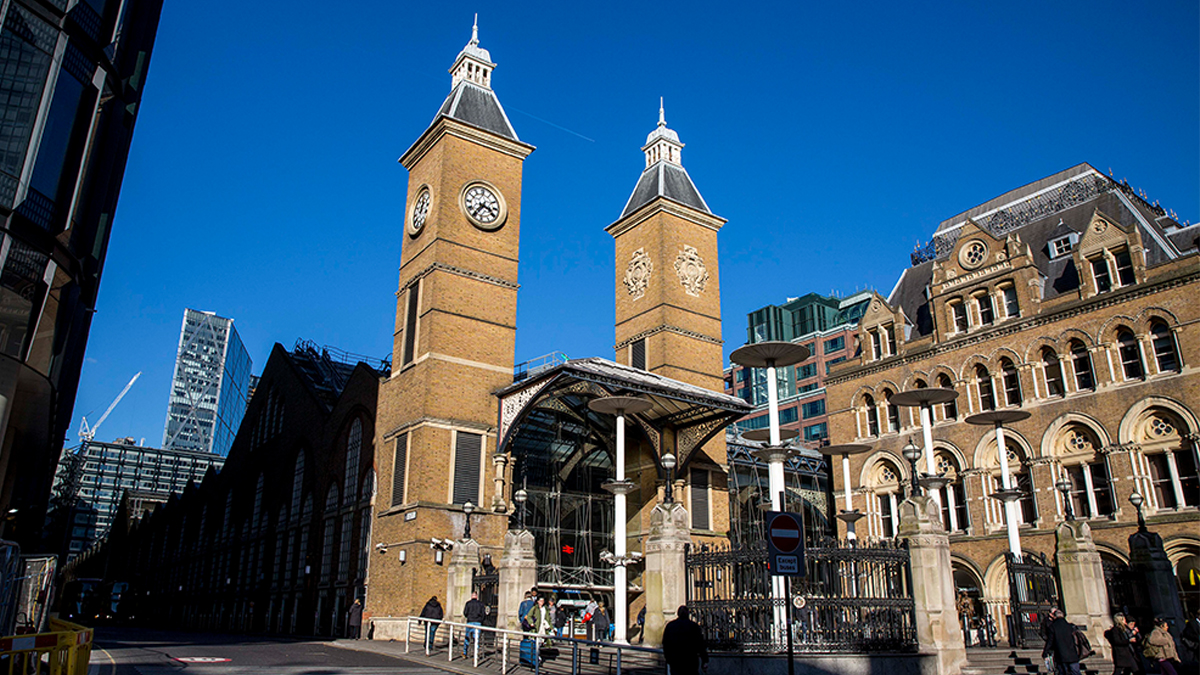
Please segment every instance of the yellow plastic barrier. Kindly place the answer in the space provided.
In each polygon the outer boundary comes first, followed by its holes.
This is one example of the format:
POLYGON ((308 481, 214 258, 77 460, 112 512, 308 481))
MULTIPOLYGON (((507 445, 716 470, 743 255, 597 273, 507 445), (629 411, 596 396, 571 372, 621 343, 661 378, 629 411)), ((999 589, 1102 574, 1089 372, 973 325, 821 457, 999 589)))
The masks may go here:
POLYGON ((93 634, 93 629, 52 618, 49 627, 52 632, 4 637, 0 639, 0 671, 12 675, 86 675, 89 665, 93 634))

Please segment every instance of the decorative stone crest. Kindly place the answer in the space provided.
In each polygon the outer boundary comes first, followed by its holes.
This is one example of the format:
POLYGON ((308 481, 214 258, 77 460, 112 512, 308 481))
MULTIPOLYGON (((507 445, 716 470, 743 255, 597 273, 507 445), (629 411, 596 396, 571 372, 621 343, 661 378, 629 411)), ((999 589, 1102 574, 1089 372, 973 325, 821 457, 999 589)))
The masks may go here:
POLYGON ((675 260, 674 267, 687 294, 698 297, 704 289, 709 277, 705 264, 694 247, 686 245, 675 260))
POLYGON ((623 280, 629 294, 634 299, 640 299, 644 294, 653 271, 653 264, 649 256, 645 253, 644 248, 639 248, 633 252, 625 274, 623 280))

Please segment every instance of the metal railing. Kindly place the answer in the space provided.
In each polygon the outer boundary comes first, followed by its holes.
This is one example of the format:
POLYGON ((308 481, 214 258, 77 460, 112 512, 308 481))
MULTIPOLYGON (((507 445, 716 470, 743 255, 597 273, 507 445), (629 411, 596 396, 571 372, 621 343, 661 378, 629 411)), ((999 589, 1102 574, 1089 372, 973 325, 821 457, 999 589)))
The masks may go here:
POLYGON ((687 551, 686 562, 688 604, 694 620, 701 625, 710 649, 721 651, 772 653, 784 650, 787 636, 775 624, 784 602, 794 603, 792 630, 795 651, 812 653, 911 652, 917 649, 914 600, 912 596, 909 553, 902 543, 883 541, 850 546, 841 542, 828 541, 806 550, 806 577, 794 579, 786 597, 775 597, 765 543, 739 548, 700 548, 687 551))
POLYGON ((65 621, 50 619, 49 626, 52 632, 5 637, 0 638, 0 671, 13 675, 85 675, 88 671, 93 635, 92 629, 65 621))
POLYGON ((639 646, 510 630, 478 625, 416 617, 406 617, 404 641, 406 654, 412 653, 413 643, 428 657, 445 655, 448 662, 469 658, 474 668, 497 669, 504 675, 522 667, 536 674, 615 675, 661 672, 664 664, 661 649, 639 646))

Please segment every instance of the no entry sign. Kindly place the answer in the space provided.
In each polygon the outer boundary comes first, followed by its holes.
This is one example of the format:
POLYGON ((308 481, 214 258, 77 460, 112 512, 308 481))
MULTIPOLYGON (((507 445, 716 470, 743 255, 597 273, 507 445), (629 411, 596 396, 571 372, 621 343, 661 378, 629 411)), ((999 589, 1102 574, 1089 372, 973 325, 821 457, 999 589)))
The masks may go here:
POLYGON ((805 576, 803 528, 801 515, 795 513, 785 512, 769 512, 765 513, 770 556, 770 570, 773 575, 786 576, 805 576))

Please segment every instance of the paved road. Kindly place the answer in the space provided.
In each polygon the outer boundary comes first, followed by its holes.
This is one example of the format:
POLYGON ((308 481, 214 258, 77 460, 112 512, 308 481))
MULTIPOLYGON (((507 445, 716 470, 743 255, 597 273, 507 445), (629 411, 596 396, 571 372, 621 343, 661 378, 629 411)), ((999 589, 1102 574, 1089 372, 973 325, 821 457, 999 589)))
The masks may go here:
POLYGON ((99 628, 91 661, 90 675, 245 675, 267 673, 286 675, 443 675, 443 672, 421 664, 382 654, 344 649, 319 641, 308 641, 233 634, 188 633, 127 628, 99 628), (196 659, 229 659, 225 661, 205 663, 196 659))

